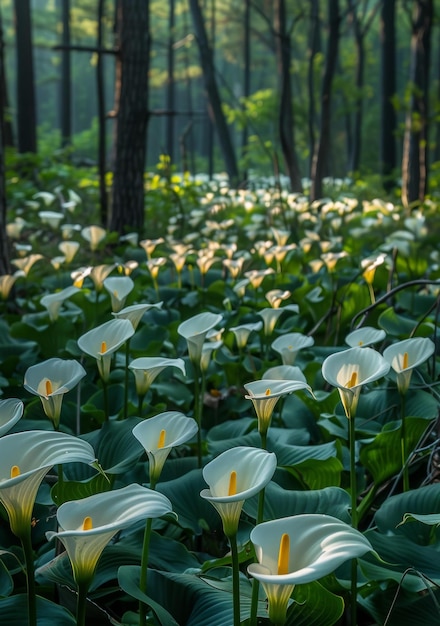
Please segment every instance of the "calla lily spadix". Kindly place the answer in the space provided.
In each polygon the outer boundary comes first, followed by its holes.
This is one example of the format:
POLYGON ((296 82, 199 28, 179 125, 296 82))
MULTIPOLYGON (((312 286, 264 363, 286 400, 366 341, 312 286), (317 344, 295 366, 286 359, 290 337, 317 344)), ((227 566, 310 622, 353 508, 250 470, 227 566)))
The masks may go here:
POLYGON ((277 466, 276 455, 260 448, 240 446, 225 451, 206 465, 203 469, 203 478, 209 484, 209 489, 202 490, 200 495, 211 503, 216 509, 221 517, 224 531, 227 537, 232 537, 236 534, 243 505, 245 500, 259 493, 269 482, 272 478, 277 466))
POLYGON ((198 368, 200 367, 200 363, 203 344, 205 340, 207 333, 217 325, 222 319, 222 315, 209 312, 204 312, 194 316, 180 324, 177 329, 179 334, 186 339, 187 343, 190 361, 198 368))
POLYGON ((134 287, 134 281, 128 276, 120 276, 118 277, 107 277, 103 282, 104 287, 108 292, 111 298, 112 311, 117 312, 122 309, 128 296, 134 287))
POLYGON ((185 375, 186 372, 184 360, 180 358, 148 357, 140 357, 133 360, 128 366, 135 376, 136 391, 138 395, 145 395, 156 378, 166 367, 174 367, 179 369, 185 375))
POLYGON ((340 520, 331 516, 318 514, 302 514, 261 523, 251 531, 250 538, 255 548, 258 563, 253 563, 248 566, 248 573, 260 581, 267 595, 269 618, 273 624, 284 624, 290 597, 295 585, 307 583, 318 580, 331 573, 347 560, 359 557, 373 549, 370 543, 361 533, 340 520))
POLYGON ((55 431, 42 431, 27 431, 5 435, 0 440, 0 500, 7 511, 12 532, 22 539, 30 530, 32 513, 36 495, 41 482, 46 474, 54 465, 73 462, 80 462, 92 464, 96 459, 93 448, 85 441, 73 436, 55 431))
POLYGON ((244 387, 248 393, 244 398, 252 400, 258 420, 258 429, 260 433, 265 436, 270 425, 271 418, 276 404, 280 398, 286 395, 299 390, 305 389, 313 395, 312 389, 307 383, 300 380, 260 380, 244 384, 244 387))
POLYGON ((192 418, 188 417, 177 411, 167 411, 143 421, 136 425, 133 429, 133 434, 144 448, 148 456, 149 462, 150 485, 155 486, 160 476, 164 464, 172 448, 180 445, 190 440, 196 435, 198 428, 197 422, 192 418))
POLYGON ((369 346, 373 344, 378 343, 384 340, 386 336, 386 332, 382 329, 378 329, 371 327, 361 327, 351 332, 346 336, 345 341, 350 347, 364 347, 369 346))
POLYGON ((55 321, 58 319, 59 313, 61 306, 64 301, 80 291, 78 287, 72 285, 58 292, 52 294, 48 294, 42 297, 40 301, 41 305, 47 309, 51 321, 55 321))
POLYGON ((19 421, 23 414, 24 406, 23 402, 21 400, 14 398, 8 398, 10 399, 0 400, 0 437, 4 435, 19 421))
POLYGON ((273 350, 280 354, 284 365, 293 365, 297 356, 298 352, 302 349, 312 346, 314 343, 313 337, 299 333, 293 332, 284 334, 278 337, 272 342, 271 346, 273 350))
POLYGON ((136 304, 125 307, 117 312, 113 312, 114 317, 121 319, 128 319, 132 324, 134 329, 136 330, 144 314, 152 308, 162 309, 163 302, 159 302, 154 304, 136 304))
POLYGON ((347 419, 355 416, 361 390, 363 386, 379 379, 387 374, 390 367, 388 363, 378 352, 371 348, 355 347, 332 354, 325 359, 322 366, 322 377, 330 384, 338 389, 347 419))
POLYGON ((57 429, 59 425, 62 401, 65 394, 75 387, 78 383, 87 373, 80 363, 75 360, 66 360, 58 358, 52 358, 32 366, 27 369, 24 379, 24 388, 31 393, 40 397, 44 411, 48 418, 52 421, 55 428, 57 429))
POLYGON ((435 344, 430 338, 415 337, 417 338, 411 338, 397 342, 389 346, 384 350, 383 355, 384 359, 388 362, 396 374, 398 390, 401 394, 405 394, 409 387, 413 371, 428 359, 433 353, 435 349, 435 344))
POLYGON ((112 356, 135 332, 132 323, 127 319, 113 319, 83 334, 78 340, 78 346, 82 351, 96 359, 99 372, 101 377, 104 382, 108 381, 112 356))
POLYGON ((132 484, 123 488, 93 495, 79 500, 66 502, 58 508, 57 517, 60 528, 59 532, 50 532, 46 533, 48 539, 58 538, 64 545, 72 565, 74 577, 77 584, 90 584, 98 561, 104 548, 115 534, 137 522, 150 518, 157 518, 172 512, 172 507, 168 498, 162 494, 137 484, 132 484))

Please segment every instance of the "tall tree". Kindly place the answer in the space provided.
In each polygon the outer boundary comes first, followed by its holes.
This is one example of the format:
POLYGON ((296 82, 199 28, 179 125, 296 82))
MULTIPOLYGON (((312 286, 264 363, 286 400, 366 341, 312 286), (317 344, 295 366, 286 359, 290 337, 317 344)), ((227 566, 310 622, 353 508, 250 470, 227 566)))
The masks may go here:
POLYGON ((168 113, 166 131, 166 143, 168 155, 173 162, 174 148, 174 136, 175 102, 175 93, 174 70, 175 63, 174 44, 175 16, 175 0, 169 0, 169 13, 168 28, 169 32, 167 48, 167 82, 166 91, 167 113, 168 113))
POLYGON ((323 179, 328 170, 331 141, 331 115, 332 85, 337 63, 341 18, 339 8, 339 0, 328 0, 328 16, 329 30, 327 42, 326 59, 322 84, 321 101, 320 134, 316 145, 313 159, 311 176, 312 180, 310 195, 312 201, 321 198, 323 194, 323 179))
POLYGON ((36 105, 34 79, 34 70, 32 40, 32 28, 30 0, 14 0, 14 9, 16 40, 17 70, 17 113, 18 135, 18 152, 23 153, 37 151, 36 114, 36 105))
POLYGON ((205 89, 208 101, 208 112, 217 132, 217 135, 225 166, 231 185, 236 186, 239 181, 239 175, 235 152, 230 133, 222 107, 222 104, 216 78, 211 46, 210 47, 202 12, 198 0, 189 0, 196 38, 198 46, 200 59, 204 80, 205 89))
POLYGON ((290 70, 291 62, 291 48, 290 33, 287 29, 287 24, 286 5, 285 0, 275 0, 274 5, 274 29, 276 50, 277 54, 280 95, 278 118, 278 123, 279 135, 286 169, 290 180, 290 184, 292 191, 302 192, 301 176, 298 161, 296 154, 294 140, 294 127, 291 78, 290 70))
POLYGON ((71 87, 72 83, 71 78, 70 41, 70 0, 61 0, 62 45, 61 60, 60 106, 61 143, 63 148, 71 144, 72 127, 71 124, 71 87))
MULTIPOLYGON (((4 108, 5 104, 4 99, 4 91, 0 89, 0 276, 10 272, 9 251, 9 246, 6 228, 6 215, 7 209, 5 183, 4 133, 4 108)), ((3 30, 1 12, 0 13, 0 85, 5 82, 4 75, 4 51, 3 30)))
POLYGON ((402 201, 405 206, 409 206, 414 202, 423 202, 426 193, 428 173, 428 128, 429 124, 428 109, 428 100, 431 35, 433 16, 433 0, 415 0, 413 7, 411 46, 410 83, 411 92, 409 106, 406 116, 402 163, 402 201))
POLYGON ((319 14, 319 0, 311 0, 310 11, 310 20, 309 49, 308 67, 307 78, 309 103, 308 112, 308 121, 309 141, 311 158, 310 159, 310 171, 312 166, 312 162, 315 144, 315 119, 316 115, 315 92, 315 60, 318 53, 321 52, 321 28, 319 14))
POLYGON ((381 92, 380 97, 381 115, 380 150, 380 165, 384 188, 390 190, 394 184, 392 176, 397 166, 396 143, 397 115, 393 100, 396 93, 396 35, 395 18, 396 4, 395 0, 387 0, 382 3, 380 21, 381 43, 381 92))
POLYGON ((118 0, 116 27, 118 50, 116 58, 116 115, 114 149, 114 170, 111 213, 109 228, 121 233, 128 229, 142 231, 144 224, 144 177, 148 112, 148 78, 151 42, 149 16, 149 0, 118 0))
POLYGON ((102 224, 106 224, 108 220, 108 202, 106 177, 107 167, 106 116, 104 78, 103 30, 104 8, 105 0, 98 0, 97 31, 97 61, 96 70, 97 92, 98 126, 98 162, 100 202, 100 216, 102 224))

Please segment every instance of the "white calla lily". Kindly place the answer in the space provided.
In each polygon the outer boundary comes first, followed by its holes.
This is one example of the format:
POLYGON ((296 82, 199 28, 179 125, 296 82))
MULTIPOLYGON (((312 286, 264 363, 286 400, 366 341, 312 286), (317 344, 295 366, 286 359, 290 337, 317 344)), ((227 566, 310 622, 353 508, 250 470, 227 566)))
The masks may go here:
POLYGON ((55 431, 27 431, 5 435, 0 440, 0 500, 7 511, 12 532, 22 539, 30 531, 33 507, 38 489, 45 475, 54 465, 73 462, 80 462, 91 464, 95 461, 95 453, 89 443, 76 437, 55 431))
POLYGON ((128 276, 120 276, 118 277, 107 277, 103 282, 104 287, 108 292, 111 298, 112 311, 117 312, 122 309, 128 296, 134 287, 134 281, 128 276))
POLYGON ((70 264, 77 252, 80 246, 79 242, 66 240, 61 242, 58 246, 59 250, 61 251, 65 258, 65 263, 70 264))
POLYGON ((202 349, 207 333, 217 325, 222 319, 222 315, 209 312, 202 312, 183 322, 179 325, 177 330, 180 335, 186 339, 188 348, 189 355, 191 362, 199 369, 202 353, 202 349))
POLYGON ((91 225, 86 227, 81 230, 81 234, 84 239, 89 242, 90 247, 91 251, 96 251, 101 241, 105 238, 106 234, 106 230, 100 226, 96 225, 91 225))
POLYGON ((249 394, 244 397, 251 400, 254 406, 258 421, 258 429, 261 435, 265 436, 270 425, 272 415, 276 404, 280 398, 293 392, 300 390, 305 389, 313 395, 312 389, 307 383, 300 380, 260 380, 247 383, 243 386, 249 394))
POLYGON ((155 486, 160 476, 164 464, 172 448, 182 444, 194 437, 196 435, 198 428, 197 422, 192 418, 188 417, 177 411, 167 411, 150 418, 136 425, 133 429, 133 434, 144 448, 148 456, 149 462, 149 467, 150 485, 155 486))
POLYGON ((268 608, 270 621, 275 624, 285 624, 288 601, 295 585, 315 581, 331 573, 347 560, 359 557, 372 550, 372 546, 363 534, 340 520, 331 516, 318 514, 302 514, 261 523, 251 531, 250 538, 254 545, 258 562, 248 566, 248 572, 261 583, 266 593, 269 604, 268 608))
POLYGON ((21 400, 14 398, 8 398, 10 399, 0 400, 0 438, 4 435, 19 421, 23 414, 24 409, 24 405, 21 400))
POLYGON ((397 342, 389 346, 384 350, 383 355, 384 359, 388 362, 396 374, 398 390, 401 394, 405 394, 409 387, 413 371, 428 359, 434 353, 435 345, 431 339, 427 338, 418 337, 416 338, 411 338, 397 342))
POLYGON ((387 374, 390 367, 388 363, 378 352, 371 348, 354 347, 328 356, 324 361, 322 367, 322 377, 330 384, 338 389, 347 419, 355 416, 361 390, 364 385, 375 381, 387 374))
POLYGON ((262 377, 262 380, 286 380, 302 382, 307 384, 306 378, 302 371, 299 367, 291 365, 280 365, 272 367, 265 371, 262 377))
POLYGON ((253 332, 259 332, 263 327, 263 321, 259 321, 254 323, 243 324, 235 327, 231 327, 230 331, 234 333, 234 334, 238 349, 242 349, 246 346, 249 336, 253 332))
POLYGON ((24 388, 31 393, 40 397, 44 411, 48 418, 52 421, 55 428, 57 429, 59 425, 62 401, 65 394, 75 387, 78 383, 87 373, 80 363, 75 360, 68 360, 57 358, 52 358, 38 364, 29 367, 26 371, 24 379, 24 388))
POLYGON ((136 304, 125 307, 117 312, 113 312, 114 317, 121 319, 128 319, 132 323, 134 330, 136 330, 144 314, 149 310, 153 308, 160 309, 162 308, 163 302, 159 302, 154 304, 136 304))
POLYGON ((225 536, 232 537, 236 534, 243 505, 245 500, 259 493, 271 480, 276 469, 277 463, 275 454, 262 449, 243 446, 239 446, 225 451, 206 465, 203 469, 203 477, 210 487, 201 491, 200 495, 211 503, 217 510, 222 520, 225 536))
POLYGON ((135 332, 132 323, 127 319, 113 319, 83 334, 78 340, 78 346, 82 351, 96 359, 99 372, 101 377, 104 382, 108 381, 112 356, 135 332))
POLYGON ((278 353, 281 357, 284 365, 293 365, 296 359, 298 352, 303 349, 311 346, 315 343, 313 337, 305 335, 301 333, 291 332, 293 333, 287 333, 276 338, 271 345, 272 349, 278 353))
POLYGON ((144 396, 158 375, 167 367, 177 367, 185 375, 186 372, 184 359, 179 358, 149 357, 140 357, 133 360, 128 366, 135 376, 136 391, 139 396, 144 396))
POLYGON ((59 532, 50 532, 46 533, 48 540, 55 538, 60 540, 65 547, 71 563, 75 580, 78 585, 89 585, 93 577, 96 566, 104 548, 115 534, 137 522, 150 518, 160 517, 172 512, 172 507, 168 498, 162 494, 137 484, 133 484, 122 488, 89 496, 80 500, 66 502, 60 506, 57 512, 57 517, 60 528, 59 532))
POLYGON ((57 320, 59 315, 59 311, 64 301, 80 291, 78 287, 72 285, 58 292, 52 294, 48 294, 42 297, 40 301, 41 305, 45 307, 49 314, 50 319, 52 322, 57 320))
POLYGON ((382 329, 378 329, 371 327, 361 327, 351 332, 346 336, 345 341, 350 347, 366 347, 384 340, 386 336, 386 332, 382 329))

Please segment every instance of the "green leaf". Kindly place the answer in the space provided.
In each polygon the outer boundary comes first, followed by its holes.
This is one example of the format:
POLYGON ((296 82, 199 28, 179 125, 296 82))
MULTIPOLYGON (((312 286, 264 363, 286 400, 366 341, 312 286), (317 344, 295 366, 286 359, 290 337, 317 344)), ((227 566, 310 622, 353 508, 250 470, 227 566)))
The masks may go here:
MULTIPOLYGON (((27 594, 19 594, 4 599, 0 599, 0 623, 4 626, 15 626, 28 623, 27 594)), ((61 606, 41 597, 37 597, 37 626, 53 626, 60 623, 64 626, 75 626, 76 621, 71 613, 61 606)))
POLYGON ((292 597, 295 602, 288 608, 286 626, 331 626, 337 623, 344 611, 344 602, 342 598, 330 592, 318 582, 314 582, 302 585, 297 585, 294 590, 292 597))
POLYGON ((14 587, 13 581, 10 573, 6 565, 0 557, 0 597, 5 597, 9 596, 12 592, 14 587))
POLYGON ((275 452, 277 457, 278 467, 282 467, 286 469, 306 486, 311 489, 320 489, 329 486, 338 486, 340 483, 340 478, 343 466, 339 459, 341 446, 338 442, 333 442, 312 446, 305 446, 287 445, 277 442, 273 443, 269 438, 268 450, 275 452))
POLYGON ((425 322, 419 325, 417 321, 413 318, 407 317, 396 313, 393 307, 389 307, 379 316, 378 323, 379 327, 385 330, 388 334, 396 337, 400 339, 405 339, 410 336, 412 336, 413 331, 417 328, 414 336, 423 337, 428 337, 432 336, 434 329, 433 324, 425 322))
POLYGON ((61 483, 58 481, 51 490, 51 496, 55 504, 59 506, 63 503, 72 500, 77 500, 112 489, 110 483, 107 477, 100 473, 88 480, 82 481, 64 481, 61 483))
POLYGON ((440 619, 440 613, 439 609, 440 599, 440 591, 438 588, 417 596, 404 594, 393 587, 388 589, 381 588, 365 598, 360 595, 359 602, 372 616, 377 624, 384 624, 388 617, 387 626, 438 626, 440 619))

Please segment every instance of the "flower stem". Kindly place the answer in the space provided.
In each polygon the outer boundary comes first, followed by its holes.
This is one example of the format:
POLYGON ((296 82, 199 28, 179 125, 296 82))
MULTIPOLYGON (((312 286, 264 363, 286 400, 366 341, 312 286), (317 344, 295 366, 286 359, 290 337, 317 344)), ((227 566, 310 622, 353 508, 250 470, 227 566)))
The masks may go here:
POLYGON ((409 482, 409 471, 408 462, 406 434, 405 396, 403 393, 401 396, 401 456, 402 460, 403 482, 403 491, 405 492, 409 491, 410 487, 409 482))
POLYGON ((129 364, 130 342, 130 338, 128 338, 126 342, 125 351, 125 369, 124 392, 124 419, 126 419, 128 415, 128 399, 129 377, 129 370, 128 366, 129 364))
MULTIPOLYGON (((152 518, 148 518, 146 522, 144 534, 141 564, 140 585, 140 589, 145 595, 147 591, 147 576, 149 552, 149 548, 152 525, 152 518)), ((147 607, 145 603, 141 601, 139 605, 139 626, 145 626, 146 622, 146 617, 147 607)))
MULTIPOLYGON (((349 422, 349 437, 350 459, 350 479, 351 501, 351 519, 352 527, 356 529, 358 524, 357 501, 356 459, 356 450, 355 446, 356 442, 355 425, 355 419, 353 414, 348 420, 349 422)), ((351 569, 351 623, 356 626, 357 623, 357 560, 353 558, 351 569)))
POLYGON ((194 366, 194 417, 196 421, 198 426, 197 435, 197 446, 198 468, 202 468, 202 448, 201 425, 201 405, 201 388, 198 368, 194 366))
POLYGON ((240 626, 241 619, 240 618, 240 599, 239 576, 239 564, 236 534, 228 537, 231 549, 232 565, 232 573, 233 595, 233 626, 240 626))
POLYGON ((20 537, 24 554, 25 560, 27 584, 28 617, 29 622, 29 626, 37 626, 36 596, 35 585, 34 561, 31 537, 31 527, 29 524, 29 530, 20 537))
POLYGON ((89 581, 84 581, 77 583, 77 610, 76 614, 77 626, 85 626, 86 624, 87 593, 89 586, 89 581))

